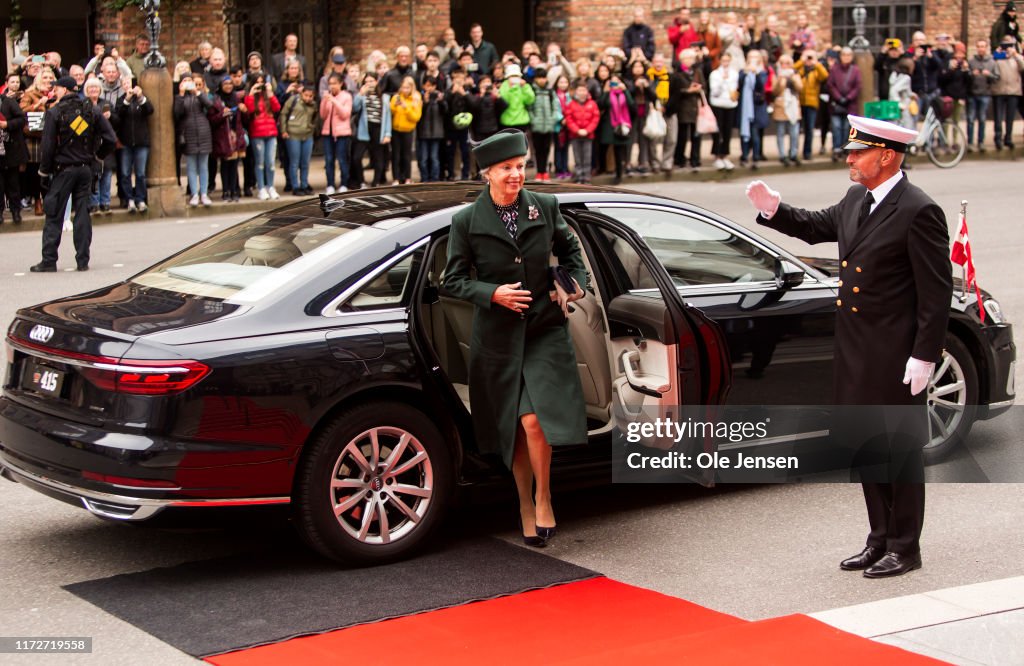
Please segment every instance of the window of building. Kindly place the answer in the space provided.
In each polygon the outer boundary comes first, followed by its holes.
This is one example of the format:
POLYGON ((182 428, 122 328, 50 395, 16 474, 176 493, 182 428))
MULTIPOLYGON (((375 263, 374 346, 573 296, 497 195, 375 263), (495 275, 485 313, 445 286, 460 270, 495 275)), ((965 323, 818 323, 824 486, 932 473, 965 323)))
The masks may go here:
POLYGON ((856 36, 852 11, 859 4, 863 4, 867 13, 865 24, 865 35, 871 46, 872 51, 878 51, 886 39, 894 37, 902 40, 905 45, 909 44, 912 33, 923 29, 924 3, 902 0, 834 0, 832 9, 833 37, 835 45, 846 45, 856 36))

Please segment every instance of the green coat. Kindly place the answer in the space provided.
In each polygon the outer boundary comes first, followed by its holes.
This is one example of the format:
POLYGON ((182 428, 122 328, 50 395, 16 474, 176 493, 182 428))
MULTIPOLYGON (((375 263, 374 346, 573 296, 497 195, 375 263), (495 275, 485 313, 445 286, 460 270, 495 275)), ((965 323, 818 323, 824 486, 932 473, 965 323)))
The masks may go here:
POLYGON ((500 453, 506 465, 511 468, 521 388, 524 382, 543 431, 551 445, 582 444, 587 442, 585 405, 569 328, 559 306, 549 299, 548 265, 552 253, 585 290, 589 284, 579 245, 559 211, 555 196, 521 191, 517 240, 513 242, 496 212, 486 187, 475 203, 454 214, 443 285, 447 293, 475 304, 469 370, 471 409, 478 447, 483 453, 500 453), (519 282, 532 294, 529 310, 521 315, 490 301, 497 286, 519 282), (540 214, 530 221, 531 209, 540 214))

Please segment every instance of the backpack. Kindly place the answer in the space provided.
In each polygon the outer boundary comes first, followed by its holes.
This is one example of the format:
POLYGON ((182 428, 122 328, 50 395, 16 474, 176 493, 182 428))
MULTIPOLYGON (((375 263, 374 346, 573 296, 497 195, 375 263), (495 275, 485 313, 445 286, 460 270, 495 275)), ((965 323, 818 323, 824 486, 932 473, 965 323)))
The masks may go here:
POLYGON ((58 138, 58 149, 74 144, 81 145, 88 154, 96 155, 96 139, 98 135, 95 128, 97 120, 95 116, 95 107, 89 100, 80 98, 74 94, 65 96, 57 106, 58 138))

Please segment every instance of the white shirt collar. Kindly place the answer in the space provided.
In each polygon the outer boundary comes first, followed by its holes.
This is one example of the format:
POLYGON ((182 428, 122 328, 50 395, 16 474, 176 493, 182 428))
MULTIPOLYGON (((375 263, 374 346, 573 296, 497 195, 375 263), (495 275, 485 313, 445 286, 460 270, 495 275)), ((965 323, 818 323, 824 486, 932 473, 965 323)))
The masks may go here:
POLYGON ((870 210, 873 212, 876 208, 899 182, 903 177, 903 172, 900 170, 895 174, 872 190, 870 190, 874 201, 870 210))

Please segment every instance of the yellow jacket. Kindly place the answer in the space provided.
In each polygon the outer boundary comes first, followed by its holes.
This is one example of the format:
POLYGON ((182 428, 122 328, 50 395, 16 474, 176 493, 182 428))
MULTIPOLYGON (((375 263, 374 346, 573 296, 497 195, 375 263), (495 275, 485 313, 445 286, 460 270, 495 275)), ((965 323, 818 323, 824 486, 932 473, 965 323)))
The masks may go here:
POLYGON ((806 70, 805 63, 802 59, 795 64, 794 71, 803 78, 803 88, 800 95, 800 102, 801 106, 809 107, 819 109, 821 89, 828 77, 828 71, 820 62, 815 64, 813 68, 806 70))
POLYGON ((665 104, 669 98, 669 81, 670 73, 667 67, 657 71, 653 66, 648 68, 646 75, 655 85, 655 93, 658 100, 665 104))
POLYGON ((413 132, 422 115, 422 99, 420 94, 414 91, 411 96, 396 94, 391 97, 390 104, 392 116, 392 130, 405 133, 413 132))

